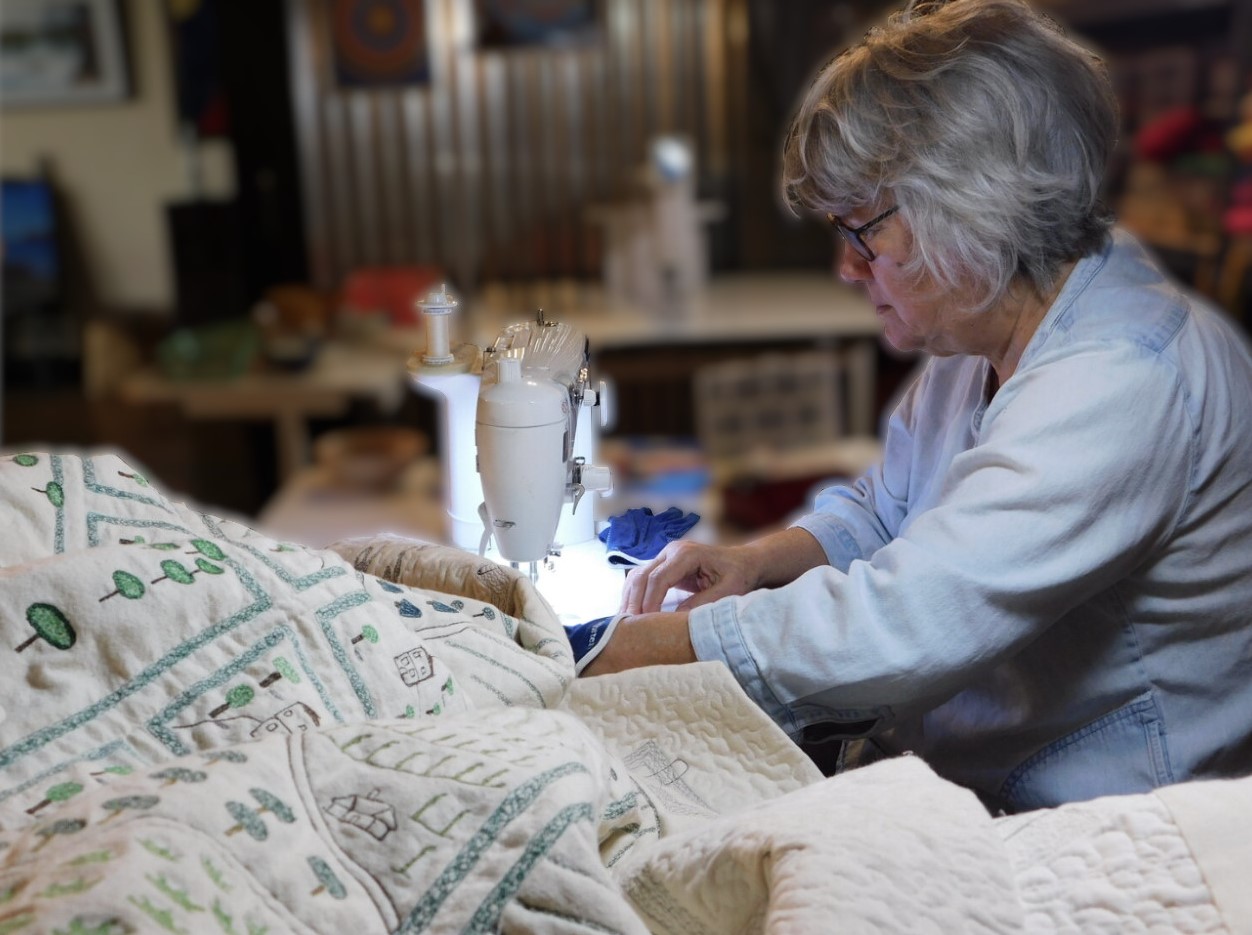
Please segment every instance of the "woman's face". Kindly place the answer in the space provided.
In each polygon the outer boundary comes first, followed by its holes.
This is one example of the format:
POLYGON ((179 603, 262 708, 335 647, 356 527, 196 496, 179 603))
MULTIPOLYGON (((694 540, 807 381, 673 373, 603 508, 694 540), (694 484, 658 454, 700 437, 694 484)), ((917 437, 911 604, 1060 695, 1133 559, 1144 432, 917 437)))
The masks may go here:
MULTIPOLYGON (((861 234, 862 239, 876 257, 873 261, 867 260, 840 239, 837 273, 846 283, 863 286, 883 326, 885 339, 900 351, 923 351, 940 356, 979 352, 978 316, 966 312, 970 304, 963 292, 938 284, 924 271, 920 279, 904 270, 903 265, 911 255, 912 235, 900 214, 896 213, 861 234)), ((854 211, 838 220, 848 228, 856 228, 884 211, 868 209, 854 211)))

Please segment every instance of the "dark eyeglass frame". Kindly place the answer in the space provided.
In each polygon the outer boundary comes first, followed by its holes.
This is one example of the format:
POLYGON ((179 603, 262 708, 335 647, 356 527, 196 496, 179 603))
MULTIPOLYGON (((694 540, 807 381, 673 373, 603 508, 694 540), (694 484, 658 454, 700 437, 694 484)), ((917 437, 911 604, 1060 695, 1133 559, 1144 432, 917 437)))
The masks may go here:
POLYGON ((826 213, 826 219, 831 226, 841 234, 846 242, 865 260, 872 263, 876 258, 876 253, 863 241, 863 235, 871 229, 896 213, 900 209, 898 205, 885 211, 866 223, 855 228, 850 228, 843 224, 839 218, 832 213, 826 213))

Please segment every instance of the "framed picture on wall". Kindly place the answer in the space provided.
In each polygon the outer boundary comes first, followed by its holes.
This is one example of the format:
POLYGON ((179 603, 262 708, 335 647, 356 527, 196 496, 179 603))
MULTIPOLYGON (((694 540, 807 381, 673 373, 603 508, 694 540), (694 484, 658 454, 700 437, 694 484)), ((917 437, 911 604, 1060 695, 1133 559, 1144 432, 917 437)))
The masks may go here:
POLYGON ((0 26, 0 104, 7 107, 75 106, 116 102, 130 96, 130 85, 122 20, 118 0, 5 0, 0 26))
POLYGON ((345 89, 363 89, 425 84, 429 81, 430 69, 425 0, 330 0, 330 26, 334 75, 338 86, 345 89))
POLYGON ((484 49, 511 48, 531 46, 559 47, 585 45, 599 40, 599 28, 596 0, 475 0, 474 8, 476 19, 477 45, 484 49))

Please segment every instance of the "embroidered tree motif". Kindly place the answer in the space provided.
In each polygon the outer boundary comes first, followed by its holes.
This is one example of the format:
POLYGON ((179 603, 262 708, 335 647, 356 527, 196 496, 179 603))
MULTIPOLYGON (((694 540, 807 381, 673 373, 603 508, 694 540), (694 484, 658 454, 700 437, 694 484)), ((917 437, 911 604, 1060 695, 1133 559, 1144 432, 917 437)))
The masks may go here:
POLYGON ((119 764, 109 766, 102 770, 89 774, 93 777, 98 777, 106 775, 112 775, 123 776, 130 775, 133 771, 133 767, 123 764, 119 764))
POLYGON ((206 759, 206 765, 211 765, 216 762, 220 761, 224 761, 238 764, 247 762, 247 757, 244 753, 234 750, 218 750, 205 755, 206 759))
POLYGON ((260 687, 265 688, 282 678, 286 679, 294 684, 299 684, 301 679, 299 674, 287 659, 281 656, 274 659, 273 664, 275 670, 260 681, 260 687))
POLYGON ((53 481, 48 483, 44 489, 34 488, 30 488, 35 492, 44 494, 53 506, 59 509, 64 506, 64 490, 61 484, 53 481))
POLYGON ((496 613, 494 609, 489 606, 484 606, 481 612, 473 615, 475 617, 484 617, 486 620, 491 621, 495 619, 496 613))
POLYGON ((230 689, 226 695, 226 702, 211 711, 208 717, 216 718, 230 708, 240 708, 251 702, 255 696, 255 691, 249 686, 245 684, 239 684, 230 689))
POLYGON ((465 605, 463 601, 458 599, 451 601, 450 605, 436 600, 428 600, 426 603, 437 611, 445 613, 456 613, 463 609, 465 605))
POLYGON ((307 859, 310 866, 318 880, 320 885, 309 894, 316 897, 323 892, 328 892, 334 899, 339 900, 346 899, 347 891, 327 863, 319 857, 312 856, 307 859))
POLYGON ((167 786, 180 782, 195 783, 203 782, 208 778, 207 773, 199 770, 192 770, 181 767, 169 767, 152 774, 151 778, 163 780, 163 784, 167 786))
POLYGON ((151 549, 166 551, 172 551, 180 547, 177 543, 167 542, 153 543, 149 544, 144 536, 140 535, 136 535, 133 539, 119 539, 119 544, 128 545, 141 545, 151 549))
POLYGON ((73 819, 60 819, 36 830, 36 833, 44 839, 35 847, 33 852, 37 852, 56 836, 72 834, 82 830, 86 827, 87 822, 79 818, 73 819))
POLYGON ((402 593, 403 589, 400 587, 392 583, 382 579, 378 579, 378 585, 384 590, 393 593, 402 593))
POLYGON ((159 797, 154 795, 129 795, 108 800, 101 803, 101 807, 109 811, 109 816, 103 821, 107 822, 128 810, 145 810, 155 807, 160 801, 159 797))
POLYGON ((117 471, 119 476, 133 480, 138 485, 142 487, 149 487, 149 481, 142 475, 137 472, 131 472, 117 471))
POLYGON ((111 577, 116 589, 98 599, 102 602, 118 595, 134 600, 144 596, 145 588, 143 581, 133 574, 122 570, 117 570, 111 577))
POLYGON ((27 814, 32 815, 53 803, 59 803, 67 801, 74 796, 83 791, 83 786, 79 783, 71 781, 58 784, 51 787, 45 792, 45 798, 34 806, 26 810, 27 814))
POLYGON ((227 836, 233 835, 243 829, 256 841, 264 841, 268 835, 268 830, 256 811, 242 803, 234 801, 228 801, 225 806, 236 824, 225 832, 227 836))
POLYGON ((249 791, 255 800, 260 804, 261 808, 258 814, 262 814, 268 812, 272 814, 282 823, 289 824, 296 821, 296 815, 281 799, 264 789, 253 787, 249 791))
POLYGON ((20 466, 27 467, 35 466, 39 463, 39 459, 36 455, 28 453, 21 453, 9 459, 20 466))
POLYGON ((444 695, 451 696, 455 691, 453 679, 450 675, 441 687, 441 699, 430 708, 425 710, 425 714, 439 716, 443 711, 442 699, 444 695))
POLYGON ((394 603, 402 617, 416 618, 422 616, 422 610, 406 599, 402 599, 394 603))
POLYGON ((194 549, 185 554, 196 554, 197 552, 214 561, 221 561, 227 558, 225 554, 216 543, 210 540, 199 538, 191 540, 190 544, 194 549))
POLYGON ((62 650, 69 650, 76 643, 76 633, 69 621, 59 609, 52 605, 44 603, 36 603, 29 606, 26 611, 26 619, 35 631, 34 635, 16 648, 19 653, 25 650, 38 639, 43 639, 55 648, 62 650))
POLYGON ((180 584, 188 585, 193 583, 195 574, 202 572, 213 575, 223 574, 224 569, 202 558, 195 560, 196 570, 190 570, 177 561, 170 558, 160 563, 160 567, 164 574, 149 583, 154 584, 167 579, 180 584))
POLYGON ((355 644, 363 640, 365 640, 372 644, 377 644, 379 640, 379 632, 372 626, 367 624, 362 627, 361 633, 352 639, 350 643, 355 644))

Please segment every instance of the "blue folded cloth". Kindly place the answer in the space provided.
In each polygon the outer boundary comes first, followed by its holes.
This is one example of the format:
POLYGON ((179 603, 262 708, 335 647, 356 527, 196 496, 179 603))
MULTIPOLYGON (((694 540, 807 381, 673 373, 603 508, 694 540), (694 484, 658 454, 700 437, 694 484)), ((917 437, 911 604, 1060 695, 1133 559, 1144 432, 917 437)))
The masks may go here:
POLYGON ((700 515, 693 513, 686 514, 677 507, 671 507, 656 516, 649 507, 629 509, 624 513, 611 517, 608 526, 598 534, 608 549, 608 559, 611 564, 626 565, 638 565, 655 558, 668 542, 680 538, 699 521, 700 515))
POLYGON ((594 660, 607 644, 618 622, 626 616, 624 613, 612 616, 595 619, 585 623, 565 628, 575 660, 575 670, 578 675, 594 660))

